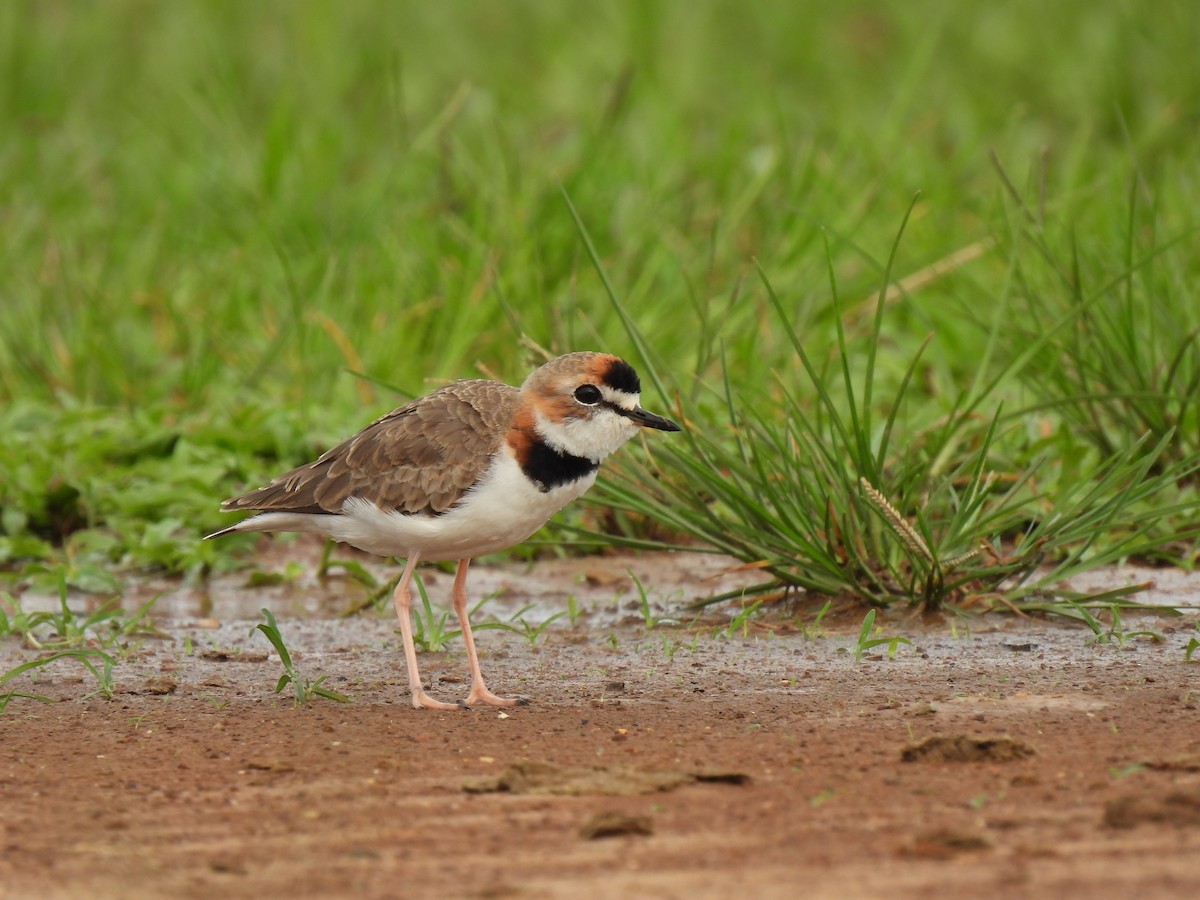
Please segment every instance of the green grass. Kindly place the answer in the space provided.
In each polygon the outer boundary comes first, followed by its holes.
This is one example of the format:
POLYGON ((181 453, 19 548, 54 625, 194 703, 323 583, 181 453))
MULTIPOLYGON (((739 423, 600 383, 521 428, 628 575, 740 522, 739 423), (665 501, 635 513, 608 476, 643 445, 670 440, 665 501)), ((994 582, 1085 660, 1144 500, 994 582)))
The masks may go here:
MULTIPOLYGON (((205 543, 221 498, 312 456, 398 402, 446 380, 483 374, 518 381, 539 359, 536 350, 608 349, 629 357, 643 374, 645 404, 685 421, 688 430, 623 451, 594 497, 618 510, 602 539, 643 546, 697 542, 764 565, 764 594, 782 585, 888 603, 1065 610, 1058 584, 1075 571, 1132 557, 1194 563, 1200 384, 1195 119, 1200 100, 1199 19, 1188 2, 1012 3, 984 10, 959 4, 654 2, 626 4, 143 3, 14 2, 0 5, 0 263, 0 586, 18 595, 57 565, 73 589, 114 591, 123 572, 154 567, 196 578, 241 563, 252 537, 205 543)), ((590 530, 595 519, 576 508, 554 532, 590 530)))

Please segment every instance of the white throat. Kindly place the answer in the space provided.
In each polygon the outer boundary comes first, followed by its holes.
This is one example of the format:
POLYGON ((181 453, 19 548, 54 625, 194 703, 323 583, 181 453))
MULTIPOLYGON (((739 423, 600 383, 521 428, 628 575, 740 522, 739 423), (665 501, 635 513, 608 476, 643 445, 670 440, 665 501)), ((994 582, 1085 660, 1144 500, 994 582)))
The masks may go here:
POLYGON ((539 411, 535 412, 535 429, 548 446, 557 452, 583 458, 598 463, 633 436, 638 426, 628 419, 608 409, 598 409, 591 418, 573 418, 562 421, 552 421, 539 411))

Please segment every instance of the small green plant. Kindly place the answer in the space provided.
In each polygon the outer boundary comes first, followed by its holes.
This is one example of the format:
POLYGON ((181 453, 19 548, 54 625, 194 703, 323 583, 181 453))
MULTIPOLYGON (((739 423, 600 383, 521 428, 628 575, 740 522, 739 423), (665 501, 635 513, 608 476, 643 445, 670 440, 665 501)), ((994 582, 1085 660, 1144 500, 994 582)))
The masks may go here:
POLYGON ((6 592, 0 592, 0 637, 20 637, 27 645, 40 650, 42 646, 34 635, 34 630, 48 620, 49 613, 27 613, 21 606, 19 601, 6 592))
POLYGON ((648 592, 642 582, 630 568, 627 572, 634 584, 638 593, 638 607, 647 629, 652 631, 658 624, 669 623, 674 623, 674 620, 663 617, 659 617, 654 614, 648 592))
POLYGON ((1092 615, 1088 609, 1076 603, 1072 602, 1069 605, 1075 610, 1078 616, 1089 628, 1093 632, 1093 636, 1088 642, 1103 643, 1107 641, 1102 624, 1092 615))
POLYGON ((1123 766, 1110 766, 1108 772, 1111 779, 1115 780, 1119 780, 1146 770, 1147 766, 1143 763, 1133 763, 1123 766))
POLYGON ((809 798, 809 805, 815 808, 820 807, 834 798, 836 791, 832 788, 826 788, 809 798))
POLYGON ((80 661, 91 673, 96 680, 97 684, 96 690, 90 692, 83 697, 84 701, 95 696, 100 696, 107 700, 111 700, 116 692, 113 679, 114 659, 107 655, 97 663, 85 657, 80 657, 80 661))
MULTIPOLYGON (((1196 637, 1191 637, 1185 648, 1185 662, 1191 662, 1193 656, 1198 649, 1200 649, 1200 640, 1196 637)), ((1195 627, 1197 631, 1200 631, 1200 622, 1198 622, 1195 627)))
MULTIPOLYGON (((84 700, 99 693, 109 699, 113 695, 112 672, 115 660, 105 652, 97 649, 68 649, 55 652, 19 665, 0 675, 0 687, 23 674, 34 672, 58 660, 66 658, 78 659, 98 681, 98 690, 85 696, 84 700), (97 659, 101 661, 101 667, 97 668, 93 661, 97 659)), ((5 711, 10 701, 18 698, 31 699, 51 704, 52 699, 36 694, 10 690, 0 694, 0 712, 5 711)))
POLYGON ((351 702, 347 696, 322 686, 327 676, 321 675, 313 681, 298 674, 273 614, 264 607, 261 611, 266 623, 258 623, 251 632, 251 636, 257 630, 263 633, 279 654, 284 670, 275 687, 275 694, 280 693, 289 683, 293 685, 295 695, 294 705, 299 706, 316 696, 342 703, 351 702))
POLYGON ((566 613, 569 625, 572 629, 575 628, 581 611, 574 595, 568 595, 566 613))
POLYGON ((811 623, 799 623, 799 627, 802 635, 807 641, 825 636, 825 631, 822 626, 822 621, 829 611, 832 604, 832 600, 826 600, 811 623))
POLYGON ((700 632, 697 631, 695 635, 692 634, 691 643, 685 643, 682 641, 677 641, 672 637, 668 637, 665 635, 659 635, 659 641, 662 645, 662 653, 665 653, 667 660, 674 661, 674 657, 680 650, 685 649, 691 654, 696 652, 696 641, 700 640, 700 632))
POLYGON ((533 626, 523 616, 517 619, 520 629, 510 626, 509 628, 526 639, 532 649, 536 649, 539 640, 543 639, 545 630, 555 621, 567 614, 564 610, 551 615, 539 624, 533 626))
POLYGON ((856 662, 861 662, 865 652, 877 646, 887 645, 887 653, 888 659, 894 659, 897 649, 900 644, 912 646, 911 640, 901 636, 884 636, 876 638, 870 637, 873 629, 877 610, 871 609, 865 616, 857 638, 854 654, 856 662))
POLYGON ((1107 630, 1101 621, 1085 607, 1073 601, 1067 601, 1067 605, 1074 609, 1080 618, 1094 634, 1087 643, 1123 645, 1129 641, 1139 638, 1146 638, 1155 642, 1160 642, 1165 639, 1162 634, 1148 630, 1126 631, 1121 620, 1119 605, 1113 604, 1109 607, 1113 619, 1107 630))
POLYGON ((71 610, 67 602, 68 584, 64 567, 58 566, 55 575, 59 603, 57 611, 26 612, 18 600, 8 593, 0 591, 0 637, 18 636, 31 648, 40 650, 78 647, 90 639, 107 649, 119 646, 124 640, 141 631, 155 631, 144 623, 149 610, 161 595, 156 594, 148 600, 130 617, 126 618, 118 601, 112 598, 88 615, 80 617, 71 610))
POLYGON ((663 633, 660 637, 661 647, 668 660, 673 661, 674 657, 680 646, 679 642, 675 641, 663 633))
POLYGON ((751 617, 757 609, 761 606, 763 601, 760 599, 745 607, 730 621, 724 632, 726 638, 733 638, 740 629, 743 638, 748 637, 748 624, 751 617))
POLYGON ((634 584, 639 596, 638 603, 638 607, 644 621, 645 625, 648 630, 653 630, 657 622, 652 610, 647 591, 641 581, 631 569, 627 571, 634 584))
POLYGON ((459 629, 447 630, 446 625, 450 612, 444 609, 436 618, 423 581, 418 577, 414 578, 421 600, 421 609, 413 609, 414 631, 414 643, 420 652, 439 652, 447 646, 449 642, 461 634, 459 629))
MULTIPOLYGON (((125 648, 129 646, 136 647, 140 646, 141 642, 131 645, 124 643, 135 635, 164 635, 149 622, 148 615, 151 608, 158 600, 162 594, 155 594, 138 608, 130 617, 115 616, 109 618, 107 623, 109 627, 95 633, 100 645, 106 648, 120 647, 125 648)), ((85 621, 85 630, 90 626, 85 621)))
POLYGON ((7 593, 0 596, 8 610, 6 615, 0 605, 0 630, 5 635, 16 635, 21 637, 27 646, 38 650, 72 646, 82 643, 87 629, 101 623, 119 611, 111 604, 105 604, 81 623, 67 604, 68 587, 63 566, 57 566, 55 574, 59 603, 58 611, 26 612, 17 600, 7 593), (48 628, 51 634, 39 634, 38 629, 48 628))
POLYGON ((1144 630, 1126 631, 1121 620, 1119 605, 1114 604, 1110 606, 1112 621, 1109 631, 1113 641, 1119 646, 1123 646, 1127 641, 1144 638, 1158 644, 1166 639, 1161 633, 1151 630, 1144 630))

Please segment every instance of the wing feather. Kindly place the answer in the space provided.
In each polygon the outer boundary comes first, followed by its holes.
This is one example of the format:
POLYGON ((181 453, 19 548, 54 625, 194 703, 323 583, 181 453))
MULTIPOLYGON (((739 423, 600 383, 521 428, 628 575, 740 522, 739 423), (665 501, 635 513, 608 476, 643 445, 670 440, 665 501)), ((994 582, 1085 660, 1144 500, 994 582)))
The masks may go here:
POLYGON ((282 511, 315 514, 339 514, 345 501, 353 496, 373 503, 382 509, 413 513, 439 514, 452 507, 483 473, 507 431, 515 410, 519 389, 493 381, 459 381, 391 411, 315 461, 287 472, 264 486, 224 502, 226 510, 282 511))

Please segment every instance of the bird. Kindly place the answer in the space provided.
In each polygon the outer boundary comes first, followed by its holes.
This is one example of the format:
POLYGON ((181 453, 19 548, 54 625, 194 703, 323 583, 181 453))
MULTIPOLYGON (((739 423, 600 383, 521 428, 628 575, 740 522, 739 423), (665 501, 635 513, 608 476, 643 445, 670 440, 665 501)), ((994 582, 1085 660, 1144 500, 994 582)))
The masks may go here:
POLYGON ((466 577, 471 559, 522 543, 558 511, 593 486, 600 463, 643 428, 677 433, 681 426, 640 406, 640 380, 634 368, 622 358, 602 352, 573 352, 552 359, 530 373, 519 388, 498 381, 473 379, 453 382, 388 412, 314 461, 290 470, 261 487, 222 502, 223 511, 252 511, 256 514, 207 536, 208 540, 236 532, 314 532, 377 556, 403 558, 406 562, 392 594, 404 646, 412 706, 417 709, 453 710, 481 703, 508 708, 526 700, 496 696, 485 684, 468 618, 466 577), (421 561, 456 561, 451 600, 461 628, 470 675, 470 693, 459 703, 445 703, 427 695, 419 675, 411 621, 411 578, 421 561))

